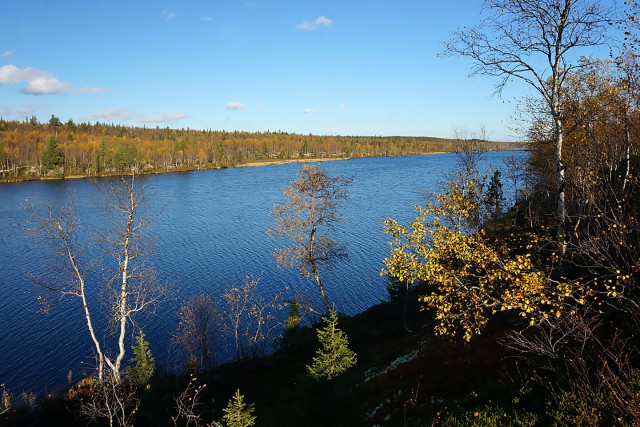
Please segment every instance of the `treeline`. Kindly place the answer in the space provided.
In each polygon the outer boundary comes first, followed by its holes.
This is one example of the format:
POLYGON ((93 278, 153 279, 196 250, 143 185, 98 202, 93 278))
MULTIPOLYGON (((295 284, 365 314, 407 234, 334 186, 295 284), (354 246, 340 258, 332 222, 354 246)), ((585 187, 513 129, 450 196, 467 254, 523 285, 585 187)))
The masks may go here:
MULTIPOLYGON (((64 123, 53 114, 47 123, 41 123, 34 117, 23 122, 0 119, 0 179, 35 179, 46 176, 96 176, 130 172, 164 172, 177 170, 227 167, 252 162, 294 159, 413 155, 433 152, 452 151, 457 141, 430 137, 323 136, 273 132, 258 133, 184 129, 133 127, 110 124, 76 123, 71 119, 64 123)), ((498 149, 505 144, 487 143, 488 149, 498 149)))

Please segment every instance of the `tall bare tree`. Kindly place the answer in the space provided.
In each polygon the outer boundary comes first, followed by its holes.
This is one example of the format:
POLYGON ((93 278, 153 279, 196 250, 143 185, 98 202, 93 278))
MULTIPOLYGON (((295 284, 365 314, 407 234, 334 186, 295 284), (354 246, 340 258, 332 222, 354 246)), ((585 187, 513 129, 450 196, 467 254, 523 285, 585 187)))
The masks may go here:
POLYGON ((98 244, 102 247, 105 257, 101 260, 88 260, 81 248, 88 246, 80 240, 74 206, 60 207, 57 213, 52 206, 48 208, 48 215, 42 216, 33 211, 39 225, 34 234, 48 243, 63 274, 55 284, 43 279, 38 281, 45 293, 45 301, 58 300, 68 296, 79 299, 84 311, 86 325, 92 341, 97 361, 98 378, 101 383, 108 372, 109 378, 117 383, 121 381, 122 365, 126 352, 125 340, 127 336, 127 328, 132 322, 136 314, 152 308, 166 296, 167 288, 156 280, 153 270, 145 265, 145 248, 143 244, 143 231, 147 224, 139 212, 144 202, 143 187, 137 184, 135 176, 119 178, 114 184, 102 188, 109 213, 114 216, 104 222, 113 223, 116 231, 99 233, 98 244), (94 314, 98 302, 91 300, 92 295, 107 294, 109 321, 108 329, 114 327, 117 347, 114 352, 99 339, 94 314), (92 266, 102 263, 108 264, 108 259, 112 259, 113 273, 103 278, 88 275, 92 266))
POLYGON ((454 152, 457 157, 457 166, 466 171, 474 171, 478 169, 478 165, 487 149, 486 138, 486 127, 481 125, 478 132, 470 132, 464 129, 454 129, 454 152))
POLYGON ((596 0, 485 0, 483 7, 485 16, 478 26, 456 31, 445 45, 444 53, 470 58, 474 63, 470 73, 497 77, 496 94, 500 94, 512 79, 518 79, 533 88, 541 98, 552 124, 555 147, 554 155, 556 164, 558 241, 562 253, 566 250, 565 168, 562 153, 565 132, 562 111, 562 90, 565 79, 575 68, 589 65, 589 61, 579 61, 579 54, 593 54, 591 48, 604 44, 613 19, 613 10, 603 2, 596 0))
POLYGON ((337 260, 346 258, 347 254, 345 246, 328 235, 343 218, 338 211, 348 197, 348 186, 352 183, 352 179, 341 175, 331 176, 319 165, 310 165, 306 164, 298 171, 297 176, 283 191, 288 201, 284 204, 277 204, 273 207, 275 226, 269 230, 272 234, 289 237, 292 245, 283 249, 277 249, 275 254, 277 263, 282 266, 295 267, 306 277, 313 276, 328 312, 331 308, 319 271, 320 266, 329 266, 337 260))
POLYGON ((276 319, 276 311, 282 309, 281 294, 277 294, 270 300, 264 298, 256 291, 261 277, 246 276, 244 285, 238 287, 234 286, 223 293, 220 299, 221 304, 217 313, 220 324, 220 330, 231 339, 234 345, 237 359, 248 357, 256 357, 263 354, 271 333, 281 325, 276 319))
POLYGON ((172 338, 172 344, 178 351, 184 355, 190 371, 195 372, 209 369, 213 364, 214 355, 213 350, 215 320, 217 315, 216 307, 213 299, 206 295, 198 295, 184 302, 178 313, 178 317, 179 321, 177 330, 172 338))

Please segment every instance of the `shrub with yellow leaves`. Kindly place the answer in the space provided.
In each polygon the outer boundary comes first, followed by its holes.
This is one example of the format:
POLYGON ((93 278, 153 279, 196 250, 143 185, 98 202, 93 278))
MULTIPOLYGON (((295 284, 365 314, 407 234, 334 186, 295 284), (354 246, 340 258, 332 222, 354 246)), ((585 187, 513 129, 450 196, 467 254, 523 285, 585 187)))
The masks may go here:
POLYGON ((384 222, 384 232, 390 236, 390 256, 384 259, 385 268, 380 273, 408 283, 422 282, 429 285, 428 292, 420 297, 425 309, 434 310, 437 323, 435 329, 437 334, 454 336, 461 332, 464 339, 469 342, 474 334, 480 334, 490 317, 499 311, 514 310, 534 324, 551 313, 560 316, 562 311, 562 301, 573 295, 572 286, 566 283, 557 283, 537 268, 531 254, 532 245, 529 241, 524 247, 511 248, 488 237, 478 224, 484 199, 483 182, 476 173, 458 172, 447 185, 445 192, 436 196, 434 201, 416 207, 418 214, 415 220, 407 228, 391 218, 384 222))

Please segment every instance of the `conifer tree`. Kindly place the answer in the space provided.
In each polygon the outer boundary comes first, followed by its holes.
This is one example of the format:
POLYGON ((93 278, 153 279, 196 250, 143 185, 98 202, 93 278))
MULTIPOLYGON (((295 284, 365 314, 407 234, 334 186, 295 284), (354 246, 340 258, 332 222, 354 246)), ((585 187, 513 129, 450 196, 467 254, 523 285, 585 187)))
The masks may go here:
POLYGON ((135 343, 132 348, 134 355, 130 360, 134 365, 128 367, 128 370, 132 384, 139 387, 147 385, 154 373, 156 365, 151 351, 149 347, 149 343, 145 340, 145 336, 142 330, 140 330, 139 334, 135 339, 135 343))
POLYGON ((505 203, 503 188, 503 184, 501 181, 501 173, 499 170, 495 170, 489 182, 484 202, 487 212, 488 218, 493 221, 497 220, 503 212, 505 203))
POLYGON ((215 421, 211 424, 211 427, 249 427, 254 426, 256 417, 252 415, 254 411, 253 403, 248 405, 243 401, 244 397, 238 389, 233 397, 229 401, 227 405, 223 410, 224 414, 222 418, 225 424, 215 421))
POLYGON ((308 374, 317 380, 325 379, 330 380, 344 372, 356 364, 356 354, 348 348, 348 336, 341 330, 337 326, 338 319, 334 307, 329 312, 329 316, 322 319, 326 324, 325 328, 318 330, 318 338, 322 347, 316 353, 311 366, 307 365, 307 370, 308 374))
POLYGON ((57 138, 52 135, 46 139, 43 155, 43 165, 47 170, 56 168, 63 165, 64 157, 63 153, 61 149, 58 144, 57 138))
POLYGON ((52 114, 50 119, 49 121, 49 125, 51 126, 58 127, 62 125, 62 123, 59 118, 52 114))

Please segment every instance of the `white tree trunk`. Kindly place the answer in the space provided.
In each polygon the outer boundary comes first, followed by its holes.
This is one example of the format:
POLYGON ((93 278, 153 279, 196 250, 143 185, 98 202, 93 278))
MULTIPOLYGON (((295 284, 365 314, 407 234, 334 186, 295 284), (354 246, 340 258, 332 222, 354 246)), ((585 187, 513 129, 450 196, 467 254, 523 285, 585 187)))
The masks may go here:
POLYGON ((564 255, 567 247, 566 234, 566 215, 565 192, 565 170, 562 158, 563 132, 563 124, 561 118, 556 116, 554 120, 555 130, 555 159, 557 175, 557 206, 556 217, 558 224, 557 232, 558 236, 558 242, 561 254, 564 255))

